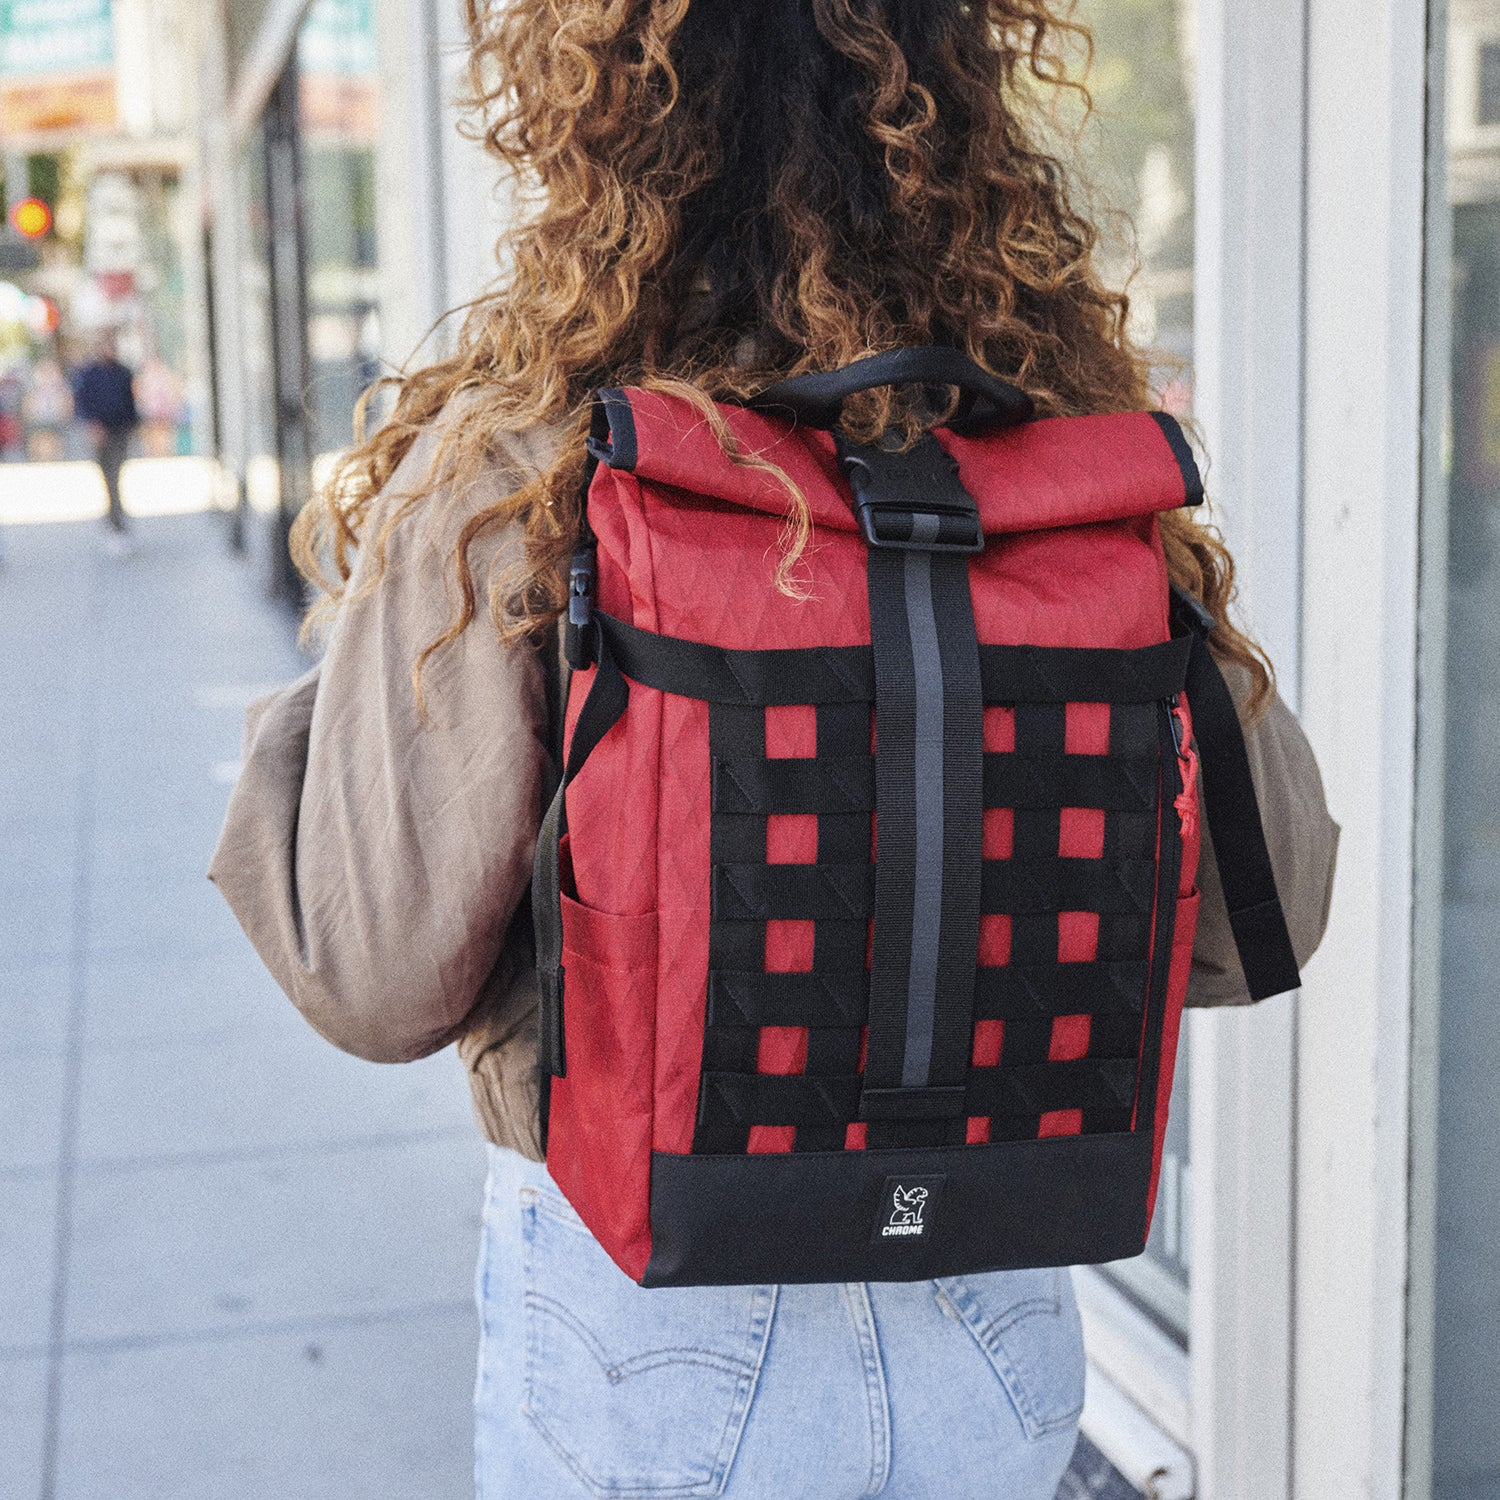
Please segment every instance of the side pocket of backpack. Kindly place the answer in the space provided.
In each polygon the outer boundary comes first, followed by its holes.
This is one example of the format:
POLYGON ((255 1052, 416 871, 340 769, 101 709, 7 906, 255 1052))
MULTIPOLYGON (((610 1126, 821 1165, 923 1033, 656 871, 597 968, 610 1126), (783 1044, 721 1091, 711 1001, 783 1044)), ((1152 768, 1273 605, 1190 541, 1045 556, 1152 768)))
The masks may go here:
POLYGON ((640 1278, 650 1253, 649 1172, 654 1110, 652 1068, 657 973, 658 913, 619 914, 589 907, 563 892, 562 911, 567 1075, 553 1080, 547 1164, 569 1200, 611 1256, 631 1277, 640 1278))

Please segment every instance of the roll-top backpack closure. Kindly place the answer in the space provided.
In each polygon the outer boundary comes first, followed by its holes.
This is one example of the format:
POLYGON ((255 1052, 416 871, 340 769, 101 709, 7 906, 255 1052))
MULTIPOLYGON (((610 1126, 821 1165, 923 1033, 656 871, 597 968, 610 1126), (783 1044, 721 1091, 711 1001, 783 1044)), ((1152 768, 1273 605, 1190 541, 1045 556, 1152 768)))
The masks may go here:
MULTIPOLYGON (((993 536, 1119 520, 1201 503, 1204 491, 1191 452, 1177 420, 1163 412, 1131 412, 1036 420, 978 435, 938 427, 931 437, 957 466, 957 479, 976 505, 984 535, 993 536)), ((774 475, 738 462, 721 448, 697 407, 677 396, 633 389, 600 392, 600 408, 607 418, 608 438, 593 444, 603 466, 641 481, 783 517, 789 504, 786 485, 774 475)), ((727 406, 719 408, 740 451, 772 463, 806 495, 814 525, 838 531, 859 530, 862 522, 849 504, 835 434, 820 428, 791 426, 769 413, 727 406)))

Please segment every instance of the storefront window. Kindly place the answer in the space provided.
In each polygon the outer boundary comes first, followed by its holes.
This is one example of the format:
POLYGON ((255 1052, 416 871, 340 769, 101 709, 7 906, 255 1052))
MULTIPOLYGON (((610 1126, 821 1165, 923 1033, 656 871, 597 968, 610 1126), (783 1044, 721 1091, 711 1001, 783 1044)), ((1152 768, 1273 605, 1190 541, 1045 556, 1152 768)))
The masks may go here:
MULTIPOLYGON (((1193 318, 1194 9, 1191 0, 1083 0, 1076 17, 1092 30, 1095 51, 1089 82, 1095 108, 1081 135, 1081 173, 1092 189, 1095 213, 1103 230, 1102 258, 1110 280, 1130 292, 1132 338, 1154 351, 1155 400, 1180 416, 1190 413, 1193 318)), ((1157 1206, 1146 1255, 1108 1268, 1109 1279, 1179 1344, 1186 1345, 1188 1324, 1188 1217, 1190 1206, 1187 1047, 1179 1051, 1157 1206)))
POLYGON ((1500 1197, 1494 1190, 1495 1161, 1500 1160, 1500 1014, 1493 977, 1500 969, 1500 743, 1494 734, 1494 706, 1500 695, 1500 17, 1486 0, 1455 0, 1448 16, 1446 182, 1433 185, 1440 197, 1430 274, 1446 279, 1450 305, 1433 332, 1435 350, 1447 349, 1448 399, 1440 481, 1426 501, 1446 523, 1446 564, 1426 584, 1442 600, 1443 636, 1439 682, 1444 742, 1441 872, 1417 899, 1440 902, 1440 1000, 1433 1493, 1437 1500, 1472 1500, 1500 1494, 1500 1429, 1494 1420, 1500 1383, 1500 1197))
POLYGON ((375 218, 375 152, 381 114, 373 0, 314 0, 299 32, 297 56, 307 257, 307 338, 311 379, 309 402, 314 454, 326 454, 349 445, 357 399, 378 375, 379 328, 375 218))
POLYGON ((277 452, 269 200, 266 169, 267 160, 263 126, 256 129, 247 141, 238 168, 244 180, 243 199, 248 209, 244 255, 239 270, 239 302, 245 386, 244 417, 246 428, 246 500, 253 511, 266 516, 277 512, 280 502, 280 482, 277 452))
POLYGON ((1102 258, 1110 279, 1131 294, 1131 337, 1157 353, 1157 398, 1175 413, 1190 410, 1193 318, 1194 56, 1194 0, 1082 0, 1076 17, 1090 28, 1094 42, 1094 62, 1088 80, 1094 108, 1081 136, 1083 177, 1091 186, 1103 235, 1102 258))

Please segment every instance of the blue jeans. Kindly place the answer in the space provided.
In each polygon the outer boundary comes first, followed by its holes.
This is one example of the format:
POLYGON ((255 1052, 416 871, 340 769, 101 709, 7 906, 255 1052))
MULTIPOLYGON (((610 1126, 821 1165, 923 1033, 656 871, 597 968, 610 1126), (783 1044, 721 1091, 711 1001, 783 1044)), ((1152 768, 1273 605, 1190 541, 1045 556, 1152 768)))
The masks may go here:
POLYGON ((1083 1396, 1084 1361, 1080 1326, 1068 1272, 1048 1270, 996 1273, 923 1282, 644 1290, 629 1280, 603 1253, 542 1168, 507 1150, 492 1147, 477 1291, 482 1327, 476 1395, 476 1481, 479 1500, 584 1500, 588 1497, 726 1497, 730 1500, 843 1500, 878 1495, 894 1500, 1052 1500, 1074 1447, 1083 1396))

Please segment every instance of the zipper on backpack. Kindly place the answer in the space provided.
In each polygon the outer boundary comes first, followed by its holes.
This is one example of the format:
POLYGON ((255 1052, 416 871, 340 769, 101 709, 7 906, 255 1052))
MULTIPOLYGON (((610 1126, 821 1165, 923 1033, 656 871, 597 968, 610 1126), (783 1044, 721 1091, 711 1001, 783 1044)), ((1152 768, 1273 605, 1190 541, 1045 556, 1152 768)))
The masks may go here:
POLYGON ((1197 795, 1200 763, 1197 751, 1190 738, 1181 711, 1180 695, 1175 693, 1167 700, 1168 715, 1172 738, 1178 761, 1180 788, 1172 803, 1178 814, 1183 840, 1189 839, 1196 828, 1199 808, 1197 795))

